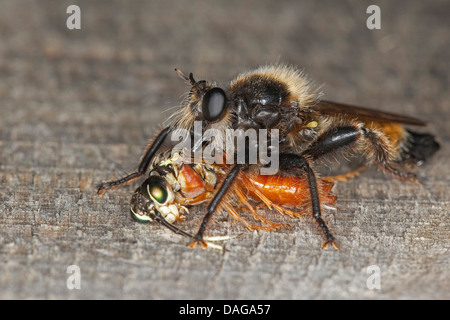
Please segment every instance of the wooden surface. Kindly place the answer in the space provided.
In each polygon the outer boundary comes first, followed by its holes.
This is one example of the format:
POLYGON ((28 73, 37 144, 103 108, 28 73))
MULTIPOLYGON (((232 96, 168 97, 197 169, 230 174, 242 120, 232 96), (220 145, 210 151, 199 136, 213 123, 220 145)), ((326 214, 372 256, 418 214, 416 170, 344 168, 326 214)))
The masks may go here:
MULTIPOLYGON (((448 1, 393 1, 376 3, 381 7, 381 30, 368 30, 366 8, 373 3, 361 1, 244 1, 190 1, 188 5, 169 1, 153 3, 145 1, 75 1, 81 8, 81 30, 66 30, 68 1, 0 1, 0 298, 87 299, 117 298, 162 299, 449 299, 449 209, 450 67, 448 1), (422 186, 392 180, 373 169, 350 181, 336 185, 332 191, 338 196, 338 211, 325 213, 325 218, 341 246, 341 250, 321 250, 322 234, 311 217, 295 220, 284 218, 295 228, 271 233, 249 232, 226 216, 218 216, 209 228, 211 235, 241 235, 227 242, 225 254, 212 250, 188 249, 186 240, 157 225, 137 224, 129 215, 129 203, 135 184, 98 196, 94 187, 103 180, 118 177, 135 168, 148 139, 152 138, 162 124, 187 88, 172 70, 176 67, 187 73, 225 83, 240 71, 278 61, 301 66, 317 84, 323 84, 327 99, 416 116, 429 120, 428 131, 437 136, 442 148, 418 173, 422 186), (81 290, 69 290, 66 285, 69 265, 78 265, 81 273, 81 290), (368 267, 379 266, 382 288, 373 290, 367 288, 368 267)), ((180 226, 193 232, 198 227, 204 207, 180 226)))

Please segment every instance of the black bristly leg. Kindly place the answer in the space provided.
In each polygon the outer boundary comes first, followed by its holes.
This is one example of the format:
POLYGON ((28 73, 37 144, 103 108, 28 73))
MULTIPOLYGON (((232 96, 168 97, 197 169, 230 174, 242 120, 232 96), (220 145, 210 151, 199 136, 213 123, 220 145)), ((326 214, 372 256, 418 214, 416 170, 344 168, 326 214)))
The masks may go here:
POLYGON ((228 191, 235 179, 238 175, 243 165, 241 164, 236 164, 231 170, 224 181, 212 200, 209 204, 207 208, 207 212, 203 219, 199 229, 197 233, 194 238, 194 241, 188 245, 192 248, 199 242, 202 246, 202 247, 206 248, 206 244, 203 240, 203 236, 206 229, 207 224, 219 205, 221 201, 228 191))
POLYGON ((315 160, 338 151, 345 148, 352 148, 356 153, 360 152, 366 156, 369 163, 374 163, 384 171, 392 175, 397 178, 405 180, 416 181, 416 176, 412 173, 399 170, 394 164, 391 153, 393 148, 389 141, 384 134, 377 131, 373 131, 365 128, 362 124, 349 124, 351 125, 340 126, 332 128, 322 133, 302 154, 309 159, 315 160))
POLYGON ((392 149, 388 139, 381 133, 364 128, 362 124, 351 124, 334 127, 329 129, 320 134, 300 155, 294 154, 280 154, 280 168, 285 170, 295 168, 302 170, 306 173, 309 184, 313 215, 324 233, 327 240, 322 247, 326 248, 330 243, 337 249, 334 238, 327 227, 321 216, 321 210, 319 194, 316 178, 314 172, 311 168, 309 163, 346 148, 352 148, 356 151, 362 152, 369 158, 368 160, 375 163, 384 170, 401 179, 407 179, 414 180, 416 175, 398 170, 393 164, 390 153, 392 149))
POLYGON ((137 170, 126 176, 114 181, 104 182, 99 185, 97 193, 102 196, 107 190, 129 182, 144 175, 147 170, 152 159, 165 140, 172 128, 169 126, 162 130, 155 139, 152 144, 148 147, 143 156, 137 169, 137 170))
POLYGON ((312 210, 314 218, 322 230, 326 238, 326 242, 321 246, 325 248, 330 244, 337 249, 338 247, 333 236, 322 218, 319 191, 315 174, 308 161, 313 161, 336 151, 341 148, 354 144, 361 137, 361 133, 356 126, 344 126, 332 128, 324 132, 304 151, 300 155, 296 154, 280 154, 280 169, 285 170, 296 168, 305 172, 308 180, 310 192, 312 210))
POLYGON ((339 149, 353 144, 358 141, 361 136, 361 133, 358 127, 348 125, 350 126, 335 127, 328 130, 324 132, 319 136, 317 138, 306 150, 302 152, 302 155, 310 158, 314 160, 331 153, 335 152, 339 149))
POLYGON ((325 248, 330 244, 337 249, 338 249, 334 236, 331 233, 322 218, 321 209, 318 186, 317 185, 316 177, 308 162, 307 162, 303 156, 295 154, 280 154, 280 169, 285 170, 289 169, 291 170, 295 168, 302 170, 306 173, 309 185, 312 209, 314 218, 319 225, 323 232, 326 238, 326 242, 321 246, 325 248))

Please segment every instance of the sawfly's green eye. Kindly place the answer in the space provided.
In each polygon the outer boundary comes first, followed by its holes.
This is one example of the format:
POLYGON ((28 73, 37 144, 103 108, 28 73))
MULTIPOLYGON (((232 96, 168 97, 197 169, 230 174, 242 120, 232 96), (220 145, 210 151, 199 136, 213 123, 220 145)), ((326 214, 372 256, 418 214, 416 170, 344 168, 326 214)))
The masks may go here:
POLYGON ((169 197, 171 192, 167 183, 162 177, 158 176, 150 176, 143 184, 139 189, 141 193, 146 193, 146 197, 153 201, 157 205, 159 204, 164 205, 167 201, 169 197))
POLYGON ((159 184, 160 183, 156 183, 154 184, 150 184, 148 187, 149 193, 153 199, 162 204, 167 200, 168 194, 164 187, 159 184))

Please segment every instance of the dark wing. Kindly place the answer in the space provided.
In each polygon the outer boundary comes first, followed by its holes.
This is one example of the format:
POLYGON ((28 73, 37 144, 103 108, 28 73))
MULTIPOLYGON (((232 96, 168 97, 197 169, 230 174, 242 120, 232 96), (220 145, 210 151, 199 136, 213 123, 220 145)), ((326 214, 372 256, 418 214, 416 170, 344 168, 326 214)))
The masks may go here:
POLYGON ((322 100, 317 104, 311 108, 313 110, 321 115, 325 115, 336 116, 336 115, 347 116, 355 118, 359 118, 363 120, 370 120, 384 122, 391 122, 422 126, 426 125, 426 122, 418 119, 406 116, 360 107, 350 105, 327 101, 322 100))

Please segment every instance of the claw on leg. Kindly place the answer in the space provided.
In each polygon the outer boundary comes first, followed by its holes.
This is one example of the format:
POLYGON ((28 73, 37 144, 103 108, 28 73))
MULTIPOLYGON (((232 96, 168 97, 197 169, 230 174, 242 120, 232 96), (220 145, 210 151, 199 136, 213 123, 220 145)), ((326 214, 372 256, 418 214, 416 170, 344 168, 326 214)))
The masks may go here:
POLYGON ((188 245, 190 248, 194 248, 197 244, 200 244, 204 250, 205 249, 209 248, 216 249, 222 251, 224 251, 224 247, 220 245, 213 243, 214 242, 219 241, 223 241, 231 239, 237 236, 214 236, 212 237, 205 237, 201 240, 196 239, 193 241, 188 245))
POLYGON ((203 240, 198 240, 196 239, 192 241, 188 246, 191 248, 197 247, 195 246, 198 244, 200 244, 203 249, 206 249, 208 246, 207 242, 203 240))
POLYGON ((332 240, 327 240, 327 241, 323 243, 322 248, 322 249, 326 249, 330 244, 337 250, 339 250, 339 246, 338 245, 335 241, 334 239, 330 239, 332 240))

